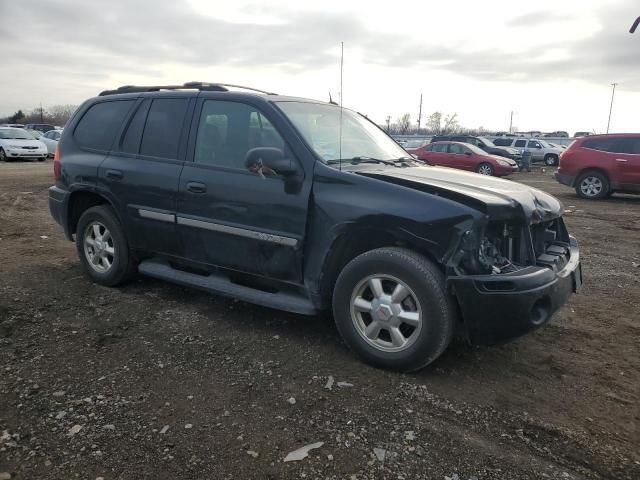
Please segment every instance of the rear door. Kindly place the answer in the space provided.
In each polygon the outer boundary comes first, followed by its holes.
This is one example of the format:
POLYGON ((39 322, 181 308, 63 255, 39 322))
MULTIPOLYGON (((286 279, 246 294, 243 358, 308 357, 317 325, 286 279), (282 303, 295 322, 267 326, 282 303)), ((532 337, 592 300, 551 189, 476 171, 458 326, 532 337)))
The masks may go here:
POLYGON ((200 98, 197 103, 190 144, 190 157, 194 160, 186 163, 180 179, 177 215, 178 226, 189 259, 202 263, 226 268, 231 270, 296 282, 302 282, 302 247, 306 224, 310 189, 303 188, 304 178, 292 181, 270 172, 252 171, 244 164, 247 153, 251 148, 268 147, 281 149, 293 162, 297 161, 269 116, 255 106, 239 100, 200 98))
POLYGON ((617 182, 624 185, 628 188, 640 190, 640 138, 630 137, 632 138, 618 138, 614 143, 614 157, 615 162, 614 167, 616 171, 617 182))
POLYGON ((172 95, 141 98, 135 106, 135 110, 122 130, 117 144, 98 169, 100 187, 109 193, 120 206, 131 247, 171 256, 181 256, 183 252, 175 220, 178 184, 186 150, 187 131, 194 100, 177 91, 172 95))

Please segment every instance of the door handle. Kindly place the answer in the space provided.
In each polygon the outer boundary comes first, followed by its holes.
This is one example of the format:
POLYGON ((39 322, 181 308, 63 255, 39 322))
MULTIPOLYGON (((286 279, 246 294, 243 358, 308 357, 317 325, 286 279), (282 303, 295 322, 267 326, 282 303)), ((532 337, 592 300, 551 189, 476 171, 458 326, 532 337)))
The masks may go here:
POLYGON ((618 159, 620 158, 616 159, 617 162, 625 163, 629 160, 625 159, 618 159))
POLYGON ((108 179, 117 180, 121 180, 123 177, 123 172, 119 170, 115 170, 110 169, 106 170, 106 176, 108 179))
POLYGON ((205 193, 207 190, 207 186, 203 183, 190 181, 186 183, 186 185, 187 191, 198 194, 205 193))

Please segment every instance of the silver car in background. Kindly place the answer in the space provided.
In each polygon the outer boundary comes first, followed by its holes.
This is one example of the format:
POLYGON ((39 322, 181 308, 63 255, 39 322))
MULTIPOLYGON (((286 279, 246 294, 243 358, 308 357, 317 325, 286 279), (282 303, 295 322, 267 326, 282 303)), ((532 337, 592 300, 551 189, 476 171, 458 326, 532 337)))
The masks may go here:
POLYGON ((39 139, 42 142, 46 145, 49 157, 53 157, 59 141, 61 137, 63 130, 61 129, 55 129, 47 132, 42 135, 39 139))

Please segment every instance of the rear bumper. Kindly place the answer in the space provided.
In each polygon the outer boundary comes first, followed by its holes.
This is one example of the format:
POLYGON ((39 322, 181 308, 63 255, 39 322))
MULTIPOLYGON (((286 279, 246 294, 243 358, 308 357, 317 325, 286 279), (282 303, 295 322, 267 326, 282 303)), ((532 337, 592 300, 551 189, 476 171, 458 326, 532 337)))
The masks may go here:
POLYGON ((489 345, 499 343, 521 336, 546 324, 552 316, 568 299, 571 294, 578 291, 582 284, 582 273, 577 242, 571 237, 570 258, 562 270, 558 271, 545 267, 528 267, 512 274, 452 277, 448 280, 458 300, 465 326, 468 339, 472 344, 489 345))
POLYGON ((69 192, 56 186, 50 187, 48 192, 49 208, 51 215, 57 223, 63 227, 65 236, 68 240, 73 240, 72 234, 69 230, 69 224, 67 216, 68 214, 68 201, 70 196, 69 192))
POLYGON ((574 186, 575 177, 574 176, 563 174, 558 173, 560 172, 555 172, 554 177, 559 183, 572 187, 574 186))

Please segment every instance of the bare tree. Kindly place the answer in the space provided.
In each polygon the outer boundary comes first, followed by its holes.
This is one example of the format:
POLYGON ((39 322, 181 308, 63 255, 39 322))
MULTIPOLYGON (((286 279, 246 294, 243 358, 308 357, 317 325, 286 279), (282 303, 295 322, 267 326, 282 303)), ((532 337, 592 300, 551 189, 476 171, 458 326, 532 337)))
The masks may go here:
POLYGON ((409 113, 406 113, 397 119, 397 128, 400 135, 404 135, 408 134, 411 126, 410 115, 409 113))
POLYGON ((77 105, 65 104, 67 105, 55 105, 50 107, 49 112, 49 119, 52 124, 60 126, 64 126, 75 111, 77 109, 77 105))
POLYGON ((442 112, 434 112, 428 116, 426 123, 427 129, 433 134, 437 135, 441 133, 442 112))
POLYGON ((448 134, 455 133, 459 130, 460 126, 457 117, 457 113, 454 113, 447 115, 444 121, 443 134, 448 134))

